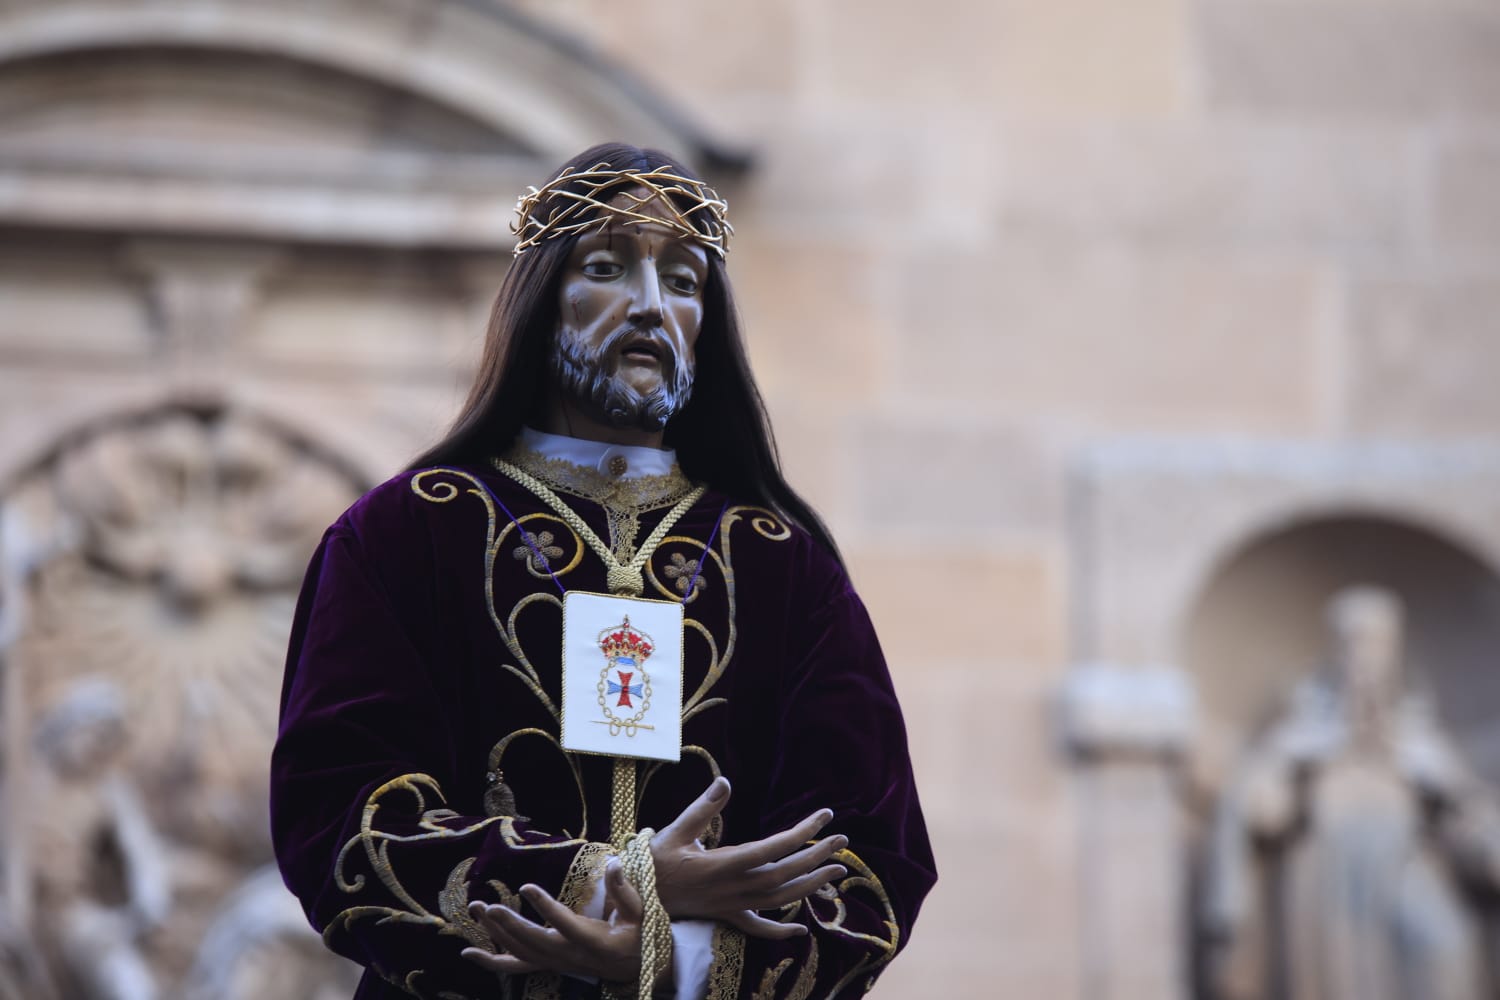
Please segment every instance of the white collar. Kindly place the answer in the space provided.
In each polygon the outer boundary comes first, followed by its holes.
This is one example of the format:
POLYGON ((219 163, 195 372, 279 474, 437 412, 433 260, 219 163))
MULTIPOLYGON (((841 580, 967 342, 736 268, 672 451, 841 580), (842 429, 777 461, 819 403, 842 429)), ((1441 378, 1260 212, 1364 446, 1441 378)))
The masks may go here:
POLYGON ((529 427, 522 427, 519 439, 520 445, 549 459, 558 459, 583 467, 592 469, 614 478, 627 479, 645 476, 669 475, 676 465, 676 450, 636 446, 617 445, 542 432, 529 427), (621 458, 624 463, 624 472, 615 472, 621 458))

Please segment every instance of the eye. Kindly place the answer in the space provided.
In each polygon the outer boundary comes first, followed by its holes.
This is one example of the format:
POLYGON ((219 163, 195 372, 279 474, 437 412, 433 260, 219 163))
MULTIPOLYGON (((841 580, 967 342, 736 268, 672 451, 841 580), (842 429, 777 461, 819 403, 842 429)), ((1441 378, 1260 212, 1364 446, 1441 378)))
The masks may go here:
POLYGON ((663 276, 663 282, 676 293, 683 295, 692 295, 696 293, 699 287, 699 282, 696 276, 687 272, 669 272, 663 276))
POLYGON ((588 277, 602 280, 617 277, 625 271, 623 265, 609 260, 587 260, 580 268, 581 272, 588 277))

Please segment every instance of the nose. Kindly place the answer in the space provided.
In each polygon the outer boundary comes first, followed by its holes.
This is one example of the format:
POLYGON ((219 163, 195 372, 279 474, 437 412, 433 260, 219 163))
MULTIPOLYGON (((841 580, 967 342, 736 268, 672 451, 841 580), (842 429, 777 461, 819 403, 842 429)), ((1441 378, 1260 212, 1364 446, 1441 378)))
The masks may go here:
POLYGON ((662 296, 660 278, 654 266, 642 266, 637 269, 628 316, 633 325, 644 328, 659 327, 662 323, 663 317, 662 296))

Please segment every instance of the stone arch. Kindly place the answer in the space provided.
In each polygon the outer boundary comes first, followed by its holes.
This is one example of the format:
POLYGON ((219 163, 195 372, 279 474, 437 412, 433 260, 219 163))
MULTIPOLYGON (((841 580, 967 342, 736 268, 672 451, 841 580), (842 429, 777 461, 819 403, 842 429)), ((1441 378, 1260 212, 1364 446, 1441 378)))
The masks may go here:
POLYGON ((1392 590, 1406 606, 1408 683, 1433 696, 1439 713, 1475 765, 1492 780, 1500 784, 1500 737, 1492 723, 1500 709, 1500 577, 1491 558, 1461 533, 1432 525, 1432 518, 1371 505, 1346 508, 1328 507, 1266 524, 1213 561, 1181 618, 1181 662, 1197 688, 1200 718, 1195 765, 1200 780, 1211 785, 1248 738, 1282 708, 1297 683, 1314 672, 1324 660, 1324 610, 1331 595, 1345 587, 1366 583, 1392 590))
MULTIPOLYGON (((11 128, 0 154, 0 224, 134 232, 234 234, 250 238, 432 247, 504 248, 517 192, 556 163, 595 142, 614 139, 670 148, 708 172, 733 173, 748 165, 747 154, 713 139, 660 95, 567 36, 547 28, 505 5, 466 0, 392 0, 380 3, 205 0, 190 9, 162 0, 33 2, 0 10, 0 75, 86 57, 114 67, 155 54, 177 54, 178 73, 201 63, 207 76, 258 67, 264 81, 295 73, 315 75, 352 94, 360 87, 382 96, 353 103, 420 109, 409 117, 439 139, 392 150, 356 137, 325 156, 315 119, 303 124, 296 142, 255 157, 214 148, 214 143, 154 144, 113 137, 90 143, 88 135, 30 136, 11 128)), ((0 127, 8 109, 0 92, 0 127)))
POLYGON ((1078 662, 1180 666, 1182 629, 1197 594, 1221 563, 1258 534, 1334 511, 1392 518, 1418 526, 1471 551, 1490 565, 1500 566, 1500 450, 1482 445, 1416 446, 1390 443, 1296 444, 1183 442, 1144 444, 1130 442, 1103 447, 1084 457, 1070 488, 1073 498, 1071 546, 1079 582, 1073 609, 1074 657, 1078 662))
POLYGON ((538 23, 506 5, 459 0, 395 0, 381 4, 335 3, 312 6, 287 2, 250 3, 243 0, 210 0, 185 11, 180 4, 150 0, 122 2, 35 2, 9 5, 0 18, 0 63, 68 52, 158 46, 275 53, 287 58, 333 67, 418 94, 466 113, 551 159, 563 157, 606 134, 676 147, 705 167, 743 167, 746 154, 712 139, 661 96, 571 38, 538 23))

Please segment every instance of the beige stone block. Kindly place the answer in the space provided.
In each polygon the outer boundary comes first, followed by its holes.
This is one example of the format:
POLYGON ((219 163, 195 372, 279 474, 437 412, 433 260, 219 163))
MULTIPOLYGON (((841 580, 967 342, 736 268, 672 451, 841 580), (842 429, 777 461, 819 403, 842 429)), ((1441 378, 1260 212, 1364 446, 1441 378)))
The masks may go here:
POLYGON ((913 150, 901 116, 843 111, 790 116, 768 127, 757 139, 758 161, 753 172, 728 193, 733 215, 737 225, 745 236, 755 231, 774 237, 789 235, 810 239, 857 236, 890 244, 904 240, 921 221, 919 192, 926 167, 922 152, 913 150))
POLYGON ((830 407, 877 395, 888 376, 890 343, 894 333, 889 309, 881 308, 885 295, 879 283, 875 252, 866 242, 851 239, 798 241, 755 235, 736 242, 731 263, 736 298, 756 375, 768 392, 799 397, 830 407))
POLYGON ((1442 114, 1491 115, 1500 110, 1500 10, 1485 4, 1419 5, 1407 3, 1245 3, 1240 0, 1211 0, 1199 5, 1195 19, 1203 93, 1211 109, 1362 115, 1429 116, 1442 114))
POLYGON ((850 0, 828 0, 816 6, 808 25, 808 38, 803 50, 808 96, 821 105, 832 107, 894 107, 929 110, 957 102, 977 107, 992 100, 997 90, 996 44, 1004 22, 1001 4, 967 4, 956 0, 941 0, 925 4, 873 4, 850 0))
POLYGON ((1324 377, 1321 342, 1335 297, 1331 278, 1308 266, 1226 256, 1122 247, 1021 244, 972 255, 916 248, 893 280, 904 295, 895 355, 900 388, 924 401, 915 408, 938 413, 954 407, 1033 420, 1046 417, 1119 431, 1181 429, 1276 433, 1300 433, 1316 426, 1324 377))
POLYGON ((769 106, 763 119, 758 113, 747 134, 754 135, 758 159, 748 177, 724 189, 737 230, 730 269, 743 266, 743 249, 756 240, 825 242, 836 238, 861 240, 864 251, 889 251, 916 241, 940 240, 947 244, 979 245, 990 238, 1005 165, 999 124, 984 117, 946 104, 913 116, 891 111, 816 110, 790 111, 784 106, 769 106))
POLYGON ((484 320, 475 291, 462 285, 459 274, 438 277, 447 265, 399 256, 359 261, 311 255, 282 266, 269 281, 245 331, 239 352, 248 359, 314 374, 356 370, 396 372, 405 377, 439 378, 457 366, 473 366, 483 341, 484 320))
POLYGON ((1500 274, 1468 276, 1368 278, 1354 282, 1350 294, 1350 426, 1357 431, 1397 435, 1493 435, 1500 426, 1500 394, 1495 391, 1494 373, 1500 369, 1500 274))
POLYGON ((516 5, 537 19, 583 39, 606 56, 710 121, 717 101, 727 96, 770 95, 786 100, 801 81, 798 74, 800 14, 793 0, 768 0, 752 4, 705 4, 691 0, 650 0, 644 3, 622 4, 598 0, 524 0, 516 5))
POLYGON ((1006 0, 996 3, 869 4, 851 0, 830 0, 813 21, 805 54, 810 97, 821 104, 907 108, 921 115, 962 106, 981 116, 993 109, 1031 115, 1162 114, 1180 106, 1184 95, 1184 17, 1182 0, 1153 0, 1127 5, 1091 0, 1006 0))
POLYGON ((1003 18, 994 35, 970 40, 970 44, 990 47, 997 74, 998 99, 1004 110, 1024 117, 1095 118, 1162 118, 1176 114, 1187 105, 1190 92, 1189 52, 1192 5, 1186 0, 1142 0, 1125 4, 1101 0, 1008 0, 995 6, 1003 18))
POLYGON ((953 839, 939 834, 934 843, 939 852, 940 880, 926 902, 916 926, 910 929, 910 944, 882 976, 871 995, 875 998, 926 997, 981 998, 1013 996, 1067 999, 1077 996, 1077 938, 1069 916, 1076 890, 1067 871, 1057 869, 1022 845, 989 835, 953 839))
POLYGON ((1500 256, 1500 187, 1495 182, 1500 176, 1500 133, 1490 130, 1479 134, 1464 132, 1439 143, 1433 153, 1428 196, 1428 238, 1430 251, 1440 257, 1480 255, 1492 260, 1500 256))
POLYGON ((990 115, 925 114, 919 127, 908 133, 906 148, 918 165, 917 186, 901 197, 910 199, 913 217, 902 222, 900 242, 881 241, 889 249, 915 244, 937 244, 958 249, 987 246, 994 238, 997 213, 1003 199, 1009 170, 1006 125, 990 115))
POLYGON ((1048 694, 1056 672, 982 658, 932 661, 915 672, 897 675, 897 685, 906 713, 915 769, 939 871, 939 883, 925 904, 910 947, 881 981, 875 995, 908 996, 916 993, 946 996, 990 996, 999 982, 1017 994, 1056 997, 1075 995, 1077 962, 1078 845, 1070 787, 1052 739, 1048 694))
POLYGON ((1254 246, 1393 249, 1412 242, 1419 172, 1416 144, 1408 130, 1380 126, 1316 127, 1300 124, 1244 122, 1199 124, 1018 125, 1005 129, 999 224, 1003 231, 1043 237, 1117 238, 1187 247, 1210 243, 1254 246))
MULTIPOLYGON (((904 551, 885 548, 850 548, 846 554, 854 581, 877 626, 888 659, 896 672, 913 670, 915 664, 927 665, 953 660, 971 663, 1028 663, 1036 670, 1061 665, 1064 642, 1064 595, 1057 557, 1042 549, 1019 549, 1013 552, 956 551, 940 543, 931 550, 904 551)), ((931 515, 916 515, 927 522, 931 515)))
MULTIPOLYGON (((915 768, 929 825, 954 836, 989 834, 1014 838, 1037 847, 1062 835, 1070 800, 1056 720, 1056 693, 1062 668, 1054 664, 1005 659, 1004 625, 996 623, 995 640, 957 656, 910 662, 892 659, 893 678, 904 709, 915 768)), ((932 631, 950 626, 955 618, 945 611, 930 618, 932 631)))
POLYGON ((1018 539, 1033 543, 1060 534, 1063 497, 1063 465, 1061 456, 1033 434, 1013 424, 977 422, 970 411, 955 415, 951 405, 893 408, 851 422, 847 445, 851 470, 851 501, 859 542, 923 548, 936 554, 972 551, 994 542, 1018 539))
POLYGON ((825 405, 822 401, 799 394, 785 394, 772 390, 762 381, 761 385, 771 418, 784 474, 788 482, 818 513, 839 541, 856 528, 850 506, 849 471, 843 444, 844 408, 825 405))

